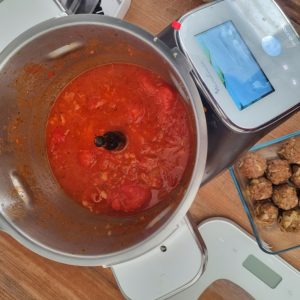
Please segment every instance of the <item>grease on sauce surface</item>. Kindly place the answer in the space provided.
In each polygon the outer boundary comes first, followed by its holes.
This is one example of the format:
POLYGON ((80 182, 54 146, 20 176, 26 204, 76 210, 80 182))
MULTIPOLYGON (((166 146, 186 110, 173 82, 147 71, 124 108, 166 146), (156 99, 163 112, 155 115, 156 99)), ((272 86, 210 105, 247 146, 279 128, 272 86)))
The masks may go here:
POLYGON ((114 212, 133 213, 149 208, 166 198, 167 195, 179 185, 189 160, 191 135, 188 113, 185 103, 179 94, 158 75, 148 70, 135 65, 123 64, 110 64, 97 67, 79 75, 65 87, 56 100, 49 115, 46 131, 46 138, 48 158, 55 177, 62 188, 69 196, 93 212, 107 214, 114 212), (120 151, 110 151, 103 148, 97 148, 94 143, 95 137, 116 130, 121 132, 128 138, 125 148, 120 151))

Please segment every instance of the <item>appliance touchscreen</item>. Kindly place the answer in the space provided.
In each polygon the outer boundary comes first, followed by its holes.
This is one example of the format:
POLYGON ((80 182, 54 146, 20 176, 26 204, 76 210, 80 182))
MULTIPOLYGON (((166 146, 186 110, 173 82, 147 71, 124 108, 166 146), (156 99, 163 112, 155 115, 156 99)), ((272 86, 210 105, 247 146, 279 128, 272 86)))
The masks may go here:
POLYGON ((271 93, 275 90, 273 87, 244 41, 231 20, 223 23, 197 35, 195 37, 198 43, 223 84, 230 95, 237 108, 242 110, 271 93))

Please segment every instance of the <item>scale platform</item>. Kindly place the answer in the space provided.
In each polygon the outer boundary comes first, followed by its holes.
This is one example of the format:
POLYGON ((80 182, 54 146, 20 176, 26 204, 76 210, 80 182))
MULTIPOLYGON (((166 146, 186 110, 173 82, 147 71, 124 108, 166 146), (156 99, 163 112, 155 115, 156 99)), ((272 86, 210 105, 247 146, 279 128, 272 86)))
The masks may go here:
POLYGON ((164 244, 157 248, 136 259, 117 265, 112 268, 121 291, 126 299, 136 300, 141 299, 147 300, 162 299, 180 300, 187 299, 191 300, 196 299, 212 284, 219 279, 225 279, 240 287, 257 300, 271 299, 276 300, 300 299, 300 290, 298 286, 300 282, 300 273, 294 268, 278 256, 266 254, 260 250, 254 238, 240 227, 228 219, 220 218, 213 218, 205 221, 197 227, 206 245, 206 251, 199 251, 199 246, 188 229, 188 224, 180 226, 177 231, 166 240, 164 244))

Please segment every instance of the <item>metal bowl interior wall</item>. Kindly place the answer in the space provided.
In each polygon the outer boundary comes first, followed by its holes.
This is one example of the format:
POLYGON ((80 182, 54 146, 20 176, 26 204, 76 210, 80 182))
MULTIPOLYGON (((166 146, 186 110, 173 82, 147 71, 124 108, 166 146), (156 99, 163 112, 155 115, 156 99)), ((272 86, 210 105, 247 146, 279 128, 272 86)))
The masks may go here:
POLYGON ((205 163, 207 143, 205 119, 201 102, 196 89, 189 76, 187 69, 179 65, 169 49, 151 35, 132 25, 113 18, 88 15, 62 17, 42 23, 21 35, 0 54, 0 84, 1 88, 0 103, 0 194, 2 227, 23 244, 36 252, 53 259, 73 264, 88 265, 105 265, 120 262, 140 254, 159 244, 175 227, 178 222, 185 215, 195 196, 201 181, 205 163), (180 187, 171 194, 169 198, 146 212, 123 217, 103 216, 95 215, 69 199, 59 187, 52 173, 47 158, 45 143, 45 128, 49 111, 59 92, 67 83, 79 74, 95 66, 113 62, 122 62, 136 64, 155 71, 178 89, 188 103, 194 135, 194 149, 180 187))

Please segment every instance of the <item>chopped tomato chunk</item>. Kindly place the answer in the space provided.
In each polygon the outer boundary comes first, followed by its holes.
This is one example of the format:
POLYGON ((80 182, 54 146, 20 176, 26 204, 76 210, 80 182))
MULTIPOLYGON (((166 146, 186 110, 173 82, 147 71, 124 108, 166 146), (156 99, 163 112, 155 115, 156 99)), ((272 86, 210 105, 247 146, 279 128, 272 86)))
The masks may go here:
POLYGON ((98 109, 104 104, 104 102, 99 95, 93 95, 88 98, 88 110, 91 111, 98 109))
POLYGON ((175 103, 176 97, 176 95, 171 88, 165 85, 164 85, 159 88, 157 97, 159 102, 162 107, 163 110, 166 111, 170 111, 172 107, 175 103))
POLYGON ((111 200, 110 198, 112 208, 117 211, 132 212, 133 212, 145 206, 150 201, 151 197, 151 192, 149 188, 141 186, 142 185, 135 185, 131 184, 133 185, 124 185, 120 187, 117 191, 112 193, 111 200))
POLYGON ((149 95, 153 95, 157 93, 158 88, 150 77, 148 76, 143 75, 139 78, 138 79, 145 93, 149 95))
POLYGON ((82 167, 93 167, 96 163, 97 162, 94 153, 88 150, 80 150, 78 156, 79 162, 82 167))
POLYGON ((54 152, 59 144, 60 144, 64 143, 66 136, 66 130, 65 130, 61 127, 56 127, 53 131, 50 141, 50 146, 49 148, 50 152, 54 152))

